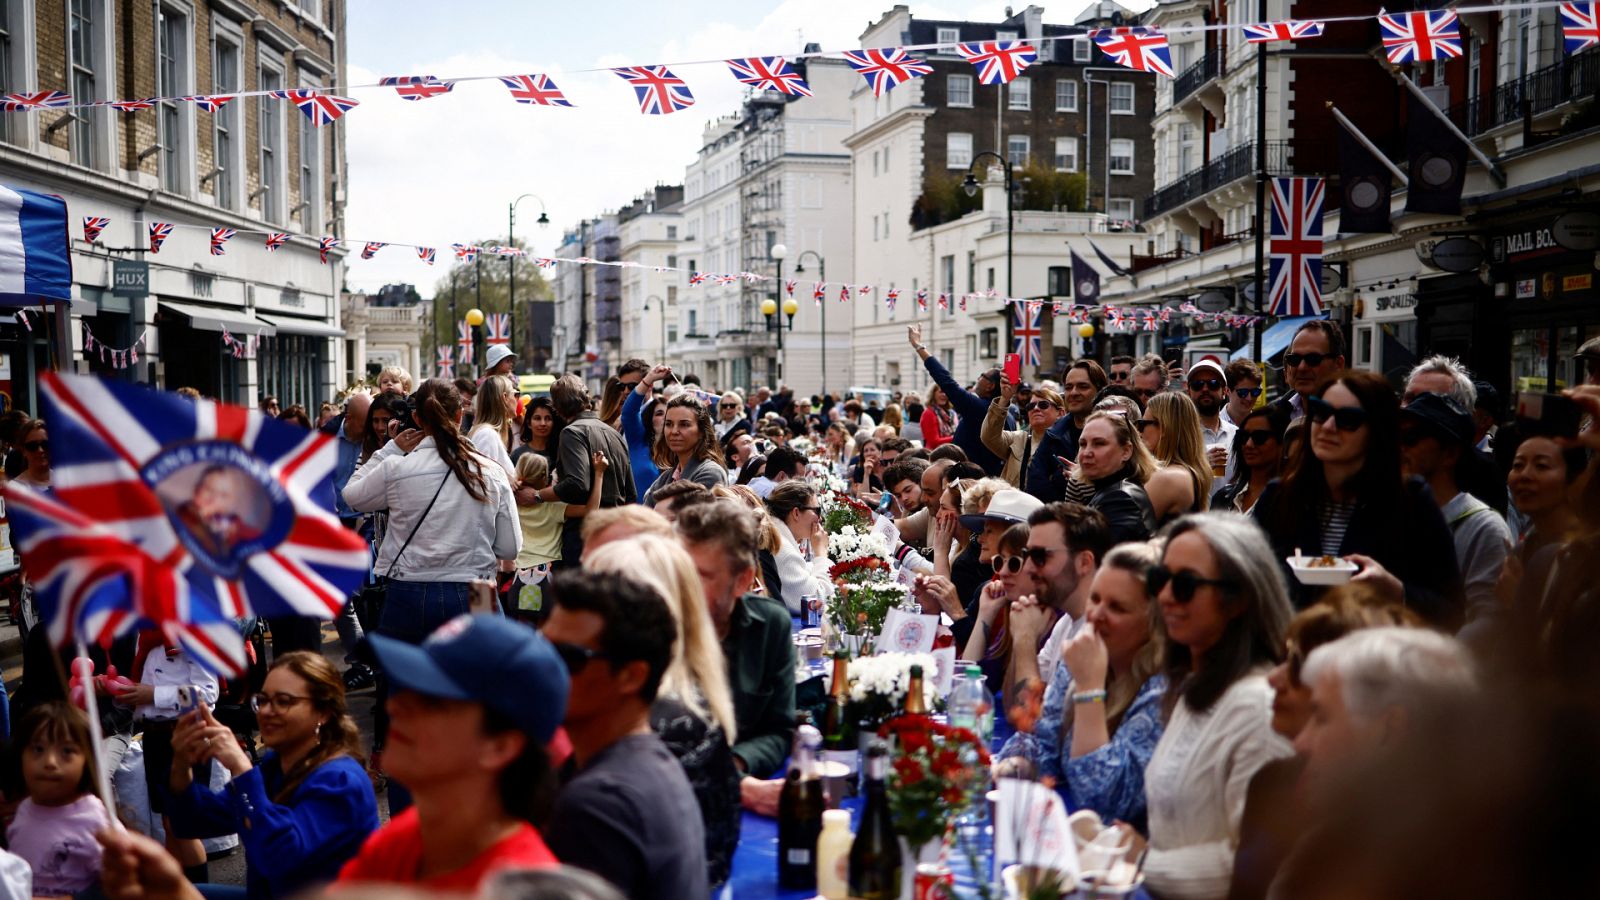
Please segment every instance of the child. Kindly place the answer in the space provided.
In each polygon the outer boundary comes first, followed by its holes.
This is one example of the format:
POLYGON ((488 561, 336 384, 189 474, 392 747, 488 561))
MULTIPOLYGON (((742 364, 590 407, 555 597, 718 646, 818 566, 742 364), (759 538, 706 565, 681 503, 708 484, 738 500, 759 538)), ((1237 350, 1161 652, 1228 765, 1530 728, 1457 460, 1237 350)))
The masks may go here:
POLYGON ((106 810, 95 790, 95 780, 87 718, 76 708, 58 701, 37 705, 24 716, 15 735, 14 754, 19 760, 27 796, 20 804, 7 833, 10 849, 32 866, 34 895, 70 895, 98 884, 102 853, 95 835, 110 825, 106 810))
MULTIPOLYGON (((586 506, 580 507, 556 501, 544 501, 517 508, 524 542, 515 563, 517 571, 513 584, 516 592, 515 617, 524 620, 540 619, 544 610, 542 600, 544 585, 553 562, 560 559, 563 522, 567 518, 579 518, 598 509, 605 475, 610 463, 602 453, 596 452, 591 459, 593 474, 591 491, 586 506)), ((548 461, 538 453, 524 453, 517 462, 518 488, 529 487, 541 490, 550 485, 548 461)))

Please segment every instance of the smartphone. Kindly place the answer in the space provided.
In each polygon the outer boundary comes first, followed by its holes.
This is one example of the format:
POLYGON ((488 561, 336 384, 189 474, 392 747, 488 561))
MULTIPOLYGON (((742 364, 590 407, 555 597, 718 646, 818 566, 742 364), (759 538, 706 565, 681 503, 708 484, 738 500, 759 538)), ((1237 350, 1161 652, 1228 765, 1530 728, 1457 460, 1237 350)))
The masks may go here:
POLYGON ((884 491, 879 502, 877 511, 881 514, 888 514, 894 498, 893 494, 887 491, 884 491))
POLYGON ((1006 355, 1003 368, 1004 378, 1014 384, 1020 384, 1021 380, 1021 366, 1020 355, 1013 353, 1006 355))
POLYGON ((1576 437, 1582 418, 1582 409, 1575 401, 1568 397, 1558 394, 1523 392, 1517 395, 1517 424, 1531 434, 1558 437, 1576 437))

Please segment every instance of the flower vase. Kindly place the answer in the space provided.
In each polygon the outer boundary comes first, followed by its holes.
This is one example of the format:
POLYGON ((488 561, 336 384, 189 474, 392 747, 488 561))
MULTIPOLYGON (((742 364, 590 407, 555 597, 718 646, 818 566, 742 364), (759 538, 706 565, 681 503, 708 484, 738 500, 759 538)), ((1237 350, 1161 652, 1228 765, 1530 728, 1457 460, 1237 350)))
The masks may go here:
POLYGON ((904 835, 898 835, 901 852, 901 873, 902 879, 900 900, 914 900, 915 879, 917 867, 921 864, 936 864, 941 862, 944 848, 942 839, 935 839, 913 846, 904 835))
POLYGON ((846 633, 840 635, 844 648, 852 658, 859 658, 863 653, 863 649, 870 635, 862 634, 852 634, 846 633))

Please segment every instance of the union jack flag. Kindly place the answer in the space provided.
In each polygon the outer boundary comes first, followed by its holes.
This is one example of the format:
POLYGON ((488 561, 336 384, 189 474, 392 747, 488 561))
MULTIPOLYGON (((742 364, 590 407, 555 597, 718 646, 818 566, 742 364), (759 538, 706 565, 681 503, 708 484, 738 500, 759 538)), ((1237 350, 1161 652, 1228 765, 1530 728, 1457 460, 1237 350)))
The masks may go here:
POLYGON ((1597 16, 1597 2, 1564 2, 1560 7, 1563 29, 1565 50, 1570 54, 1575 54, 1583 50, 1600 44, 1600 16, 1597 16))
POLYGON ((379 250, 387 244, 383 242, 370 241, 365 243, 360 255, 361 260, 371 260, 379 250))
POLYGON ((1261 24, 1247 24, 1242 26, 1246 40, 1250 43, 1265 43, 1279 41, 1293 41, 1301 38, 1318 37, 1323 34, 1324 23, 1317 21, 1306 21, 1289 20, 1278 22, 1272 22, 1261 24))
POLYGON ((825 282, 816 282, 813 287, 813 297, 815 305, 820 306, 823 302, 827 285, 825 282))
POLYGON ((388 76, 381 78, 379 84, 395 87, 397 94, 405 100, 414 101, 431 98, 450 92, 454 86, 454 82, 442 82, 432 75, 423 76, 388 76))
POLYGON ((501 77, 500 79, 510 91, 511 95, 515 101, 522 104, 569 107, 573 106, 550 78, 543 74, 524 75, 501 77))
POLYGON ((948 312, 950 308, 949 294, 942 292, 937 295, 937 301, 936 301, 938 308, 948 312))
POLYGON ((845 61, 865 79, 872 88, 875 97, 906 81, 929 74, 934 70, 928 63, 910 56, 901 48, 883 48, 844 52, 845 61))
POLYGON ((1039 365, 1042 355, 1040 316, 1042 305, 1036 301, 1025 303, 1011 303, 1013 315, 1012 325, 1013 351, 1020 356, 1022 365, 1039 365))
POLYGON ((689 279, 689 283, 691 286, 700 285, 706 281, 708 277, 707 273, 699 272, 691 272, 689 279))
POLYGON ((458 321, 458 330, 457 345, 460 349, 460 365, 471 365, 473 360, 474 338, 472 327, 465 321, 458 321))
POLYGON ((1029 44, 1017 41, 990 41, 977 43, 963 43, 955 45, 957 54, 977 68, 979 81, 984 85, 1008 84, 1037 59, 1037 50, 1029 44))
POLYGON ((842 284, 839 296, 839 302, 849 302, 851 291, 852 286, 848 284, 842 284))
POLYGON ((685 83, 664 66, 631 66, 612 69, 616 74, 634 87, 643 114, 662 115, 688 108, 694 104, 694 99, 685 83))
POLYGON ((1170 77, 1174 76, 1169 45, 1166 35, 1155 28, 1136 26, 1090 30, 1090 37, 1106 55, 1119 65, 1136 70, 1156 73, 1170 77))
POLYGON ((474 263, 480 251, 478 247, 469 245, 453 244, 452 246, 458 259, 468 264, 474 263))
POLYGON ((1445 57, 1454 58, 1463 55, 1456 12, 1452 10, 1402 13, 1393 15, 1381 12, 1378 18, 1383 41, 1389 61, 1394 64, 1429 61, 1445 57))
POLYGON ((149 233, 150 253, 159 253, 164 241, 171 236, 174 226, 168 223, 152 222, 149 227, 149 233))
POLYGON ((734 283, 739 280, 739 276, 732 274, 718 274, 713 276, 713 280, 719 285, 725 285, 734 283))
POLYGON ((274 252, 287 243, 290 237, 288 233, 274 232, 268 234, 265 240, 265 247, 268 252, 274 252))
POLYGON ((55 90, 49 91, 12 93, 0 98, 0 106, 6 111, 39 110, 59 108, 73 105, 73 98, 67 94, 55 90))
POLYGON ((319 255, 322 263, 327 265, 329 252, 336 248, 341 244, 341 240, 332 237, 324 236, 319 241, 319 255))
POLYGON ((1271 226, 1267 248, 1270 260, 1269 311, 1276 316, 1305 316, 1320 314, 1320 276, 1323 239, 1323 213, 1325 182, 1319 178, 1275 178, 1270 181, 1271 226))
POLYGON ((511 337, 510 313, 488 313, 485 318, 485 327, 486 343, 491 344, 509 344, 511 337))
POLYGON ((84 216, 83 221, 83 237, 86 242, 95 243, 104 229, 109 225, 110 221, 109 217, 95 216, 84 216))
POLYGON ((885 293, 885 300, 887 308, 892 312, 894 309, 900 293, 899 289, 891 288, 885 293))
POLYGON ((214 256, 225 255, 225 244, 237 233, 235 229, 220 227, 211 229, 210 240, 210 253, 214 256))
POLYGON ((761 90, 771 90, 795 96, 813 96, 805 81, 782 56, 756 57, 726 60, 736 80, 761 90))
POLYGON ((152 98, 143 100, 118 100, 110 101, 105 104, 121 112, 135 112, 154 108, 155 102, 152 98))
POLYGON ((860 285, 857 290, 859 294, 864 296, 870 294, 873 289, 873 285, 860 285))
POLYGON ((431 266, 435 264, 436 253, 435 248, 429 247, 417 247, 417 256, 426 263, 431 266))
POLYGON ((794 291, 797 284, 797 281, 793 279, 785 280, 785 289, 788 296, 793 298, 794 291))
POLYGON ((231 95, 211 95, 209 96, 194 96, 189 98, 201 109, 208 112, 215 113, 229 102, 236 98, 231 95))
POLYGON ((920 289, 915 292, 914 297, 919 311, 925 312, 928 308, 928 291, 925 289, 920 289))
POLYGON ((968 307, 968 295, 962 294, 958 299, 958 307, 959 311, 966 312, 968 307))
POLYGON ((1051 304, 1051 313, 1053 319, 1061 316, 1063 312, 1063 302, 1059 300, 1054 300, 1051 304))
POLYGON ((272 91, 270 96, 288 100, 296 105, 305 115, 314 128, 334 122, 360 103, 357 100, 316 91, 300 90, 272 91))
POLYGON ((557 260, 553 258, 536 258, 534 261, 538 267, 547 269, 552 268, 557 264, 557 260))
POLYGON ((448 346, 439 346, 437 350, 437 364, 439 377, 446 378, 452 378, 454 374, 454 356, 453 349, 448 346))

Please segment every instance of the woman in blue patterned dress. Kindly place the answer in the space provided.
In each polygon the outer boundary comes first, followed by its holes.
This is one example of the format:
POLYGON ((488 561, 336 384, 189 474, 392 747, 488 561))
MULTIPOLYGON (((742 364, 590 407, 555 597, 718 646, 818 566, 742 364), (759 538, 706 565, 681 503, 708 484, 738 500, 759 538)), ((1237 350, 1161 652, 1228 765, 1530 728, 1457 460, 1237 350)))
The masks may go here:
POLYGON ((1154 543, 1126 543, 1109 551, 1095 576, 1083 627, 1063 646, 1062 659, 1051 682, 1032 734, 1018 732, 1003 749, 1000 757, 1025 756, 1033 761, 1041 777, 1053 778, 1071 810, 1092 809, 1105 821, 1124 820, 1144 832, 1146 819, 1144 770, 1163 731, 1161 707, 1167 681, 1161 673, 1166 638, 1159 608, 1146 591, 1145 570, 1160 560, 1154 543))

